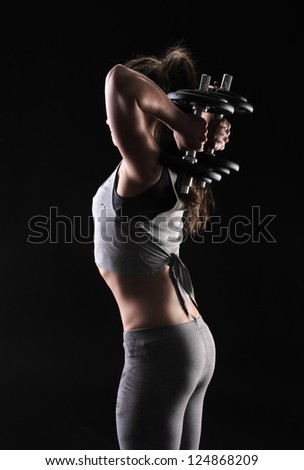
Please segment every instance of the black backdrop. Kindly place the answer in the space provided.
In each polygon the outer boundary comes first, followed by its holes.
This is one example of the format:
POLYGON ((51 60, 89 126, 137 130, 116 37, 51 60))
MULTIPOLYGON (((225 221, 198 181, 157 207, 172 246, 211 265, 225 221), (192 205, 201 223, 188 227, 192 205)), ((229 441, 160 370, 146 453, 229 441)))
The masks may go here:
POLYGON ((112 145, 105 119, 103 88, 106 73, 116 63, 126 60, 137 53, 157 53, 177 40, 184 39, 197 58, 202 72, 219 81, 223 73, 233 74, 232 90, 245 96, 255 107, 251 116, 231 116, 232 134, 224 155, 240 164, 240 171, 213 185, 221 224, 199 244, 188 239, 180 251, 191 272, 201 310, 214 335, 217 346, 217 367, 206 398, 202 449, 290 449, 303 448, 302 378, 303 356, 301 293, 301 218, 299 189, 301 185, 300 156, 301 120, 296 118, 300 110, 301 76, 298 64, 301 60, 301 1, 266 11, 255 3, 238 6, 227 3, 178 6, 174 4, 106 5, 96 2, 68 5, 3 7, 1 35, 1 214, 0 413, 1 445, 2 449, 117 449, 115 429, 115 397, 123 361, 121 324, 114 299, 98 274, 93 261, 91 202, 97 188, 119 162, 119 156, 112 145), (229 224, 231 236, 226 239, 224 230, 229 224))

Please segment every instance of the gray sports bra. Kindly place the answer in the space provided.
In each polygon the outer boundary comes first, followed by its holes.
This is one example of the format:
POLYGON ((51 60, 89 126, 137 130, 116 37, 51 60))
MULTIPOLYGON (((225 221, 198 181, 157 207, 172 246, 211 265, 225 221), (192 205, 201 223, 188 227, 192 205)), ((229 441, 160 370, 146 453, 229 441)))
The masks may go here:
POLYGON ((94 223, 94 257, 96 265, 104 268, 109 271, 123 275, 141 275, 154 273, 166 265, 170 265, 170 273, 180 295, 181 300, 187 313, 189 313, 186 298, 184 293, 187 292, 195 305, 197 306, 192 283, 189 272, 179 256, 180 246, 183 240, 183 216, 185 209, 185 205, 179 198, 175 188, 177 174, 170 169, 168 169, 172 187, 175 195, 175 202, 172 208, 161 212, 151 218, 145 217, 140 214, 132 216, 119 215, 114 208, 115 184, 120 163, 113 172, 98 189, 92 200, 92 212, 94 223))

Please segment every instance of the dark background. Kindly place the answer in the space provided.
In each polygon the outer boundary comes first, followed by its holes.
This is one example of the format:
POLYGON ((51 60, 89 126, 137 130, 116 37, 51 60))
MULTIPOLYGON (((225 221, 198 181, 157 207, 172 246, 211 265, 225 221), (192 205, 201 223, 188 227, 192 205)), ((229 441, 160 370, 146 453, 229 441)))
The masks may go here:
POLYGON ((6 449, 117 449, 115 426, 115 397, 123 361, 121 321, 114 299, 96 270, 93 259, 91 201, 98 187, 120 161, 106 126, 103 91, 105 75, 114 64, 128 59, 137 53, 156 54, 182 38, 194 53, 203 72, 220 81, 223 72, 233 74, 232 90, 245 96, 255 107, 251 116, 231 116, 232 134, 224 156, 240 164, 240 172, 223 179, 213 187, 223 228, 237 215, 248 219, 248 227, 238 226, 238 235, 248 234, 246 243, 215 238, 209 233, 201 245, 187 240, 180 253, 191 272, 202 314, 213 332, 217 347, 217 367, 206 397, 202 449, 303 449, 303 339, 302 276, 300 254, 302 246, 300 192, 302 175, 299 168, 302 131, 300 113, 302 37, 302 7, 299 1, 265 10, 254 2, 237 6, 230 3, 160 4, 146 3, 142 5, 84 2, 78 6, 59 4, 2 7, 1 22, 1 207, 0 418, 1 448, 6 449), (268 215, 275 215, 268 228, 275 241, 257 240, 257 226, 252 217, 252 207, 259 207, 261 219, 268 215), (31 229, 31 219, 39 217, 53 238, 38 239, 31 229))

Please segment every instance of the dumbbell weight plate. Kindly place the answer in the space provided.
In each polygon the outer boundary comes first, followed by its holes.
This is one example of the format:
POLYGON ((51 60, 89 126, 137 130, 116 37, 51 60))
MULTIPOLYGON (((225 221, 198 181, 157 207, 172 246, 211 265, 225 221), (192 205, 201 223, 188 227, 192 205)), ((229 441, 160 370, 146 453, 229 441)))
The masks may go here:
POLYGON ((249 114, 253 112, 253 106, 249 103, 248 102, 246 98, 236 93, 219 89, 215 91, 213 90, 209 92, 211 96, 216 97, 220 95, 220 97, 222 97, 235 108, 235 113, 242 114, 249 114))
POLYGON ((217 166, 226 168, 230 171, 234 171, 238 172, 240 167, 237 163, 231 161, 217 155, 210 155, 206 153, 199 153, 196 155, 197 161, 197 165, 203 167, 205 166, 210 167, 214 166, 216 168, 217 166))
POLYGON ((210 169, 210 168, 203 165, 194 164, 184 159, 165 153, 161 153, 160 157, 160 161, 163 165, 168 167, 179 174, 181 173, 185 175, 192 176, 203 180, 210 183, 214 180, 219 182, 222 178, 222 175, 215 170, 210 169))
POLYGON ((226 101, 228 100, 221 96, 211 96, 210 92, 206 92, 199 90, 194 90, 182 89, 174 92, 170 92, 167 96, 178 106, 189 109, 193 110, 194 107, 199 108, 205 108, 207 112, 226 115, 234 113, 234 106, 226 101))

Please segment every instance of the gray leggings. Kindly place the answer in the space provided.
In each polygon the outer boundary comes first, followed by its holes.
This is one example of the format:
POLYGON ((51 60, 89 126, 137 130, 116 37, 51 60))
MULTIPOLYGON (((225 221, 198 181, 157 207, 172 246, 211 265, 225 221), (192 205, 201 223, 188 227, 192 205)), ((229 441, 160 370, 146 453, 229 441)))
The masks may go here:
POLYGON ((204 396, 213 374, 215 363, 215 347, 212 335, 206 323, 200 316, 197 320, 171 326, 155 328, 129 330, 124 332, 124 341, 125 361, 117 395, 116 416, 117 432, 120 449, 125 450, 199 450, 201 434, 204 396))

